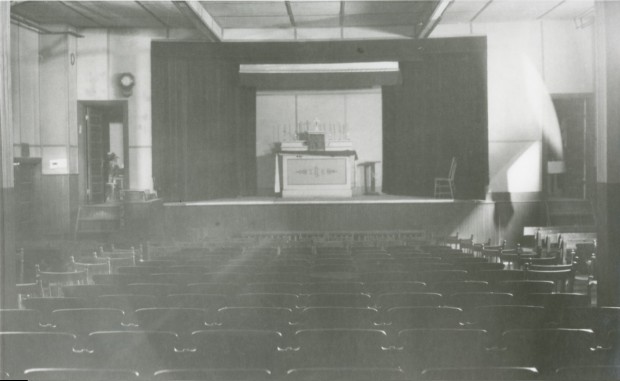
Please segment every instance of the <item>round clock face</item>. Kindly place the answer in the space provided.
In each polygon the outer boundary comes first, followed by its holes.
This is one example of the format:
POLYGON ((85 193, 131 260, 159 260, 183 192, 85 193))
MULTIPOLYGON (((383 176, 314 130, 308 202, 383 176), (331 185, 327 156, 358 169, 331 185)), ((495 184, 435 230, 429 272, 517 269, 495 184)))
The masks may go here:
POLYGON ((120 79, 120 81, 121 85, 125 87, 129 87, 133 85, 134 81, 134 79, 129 75, 123 75, 120 79))

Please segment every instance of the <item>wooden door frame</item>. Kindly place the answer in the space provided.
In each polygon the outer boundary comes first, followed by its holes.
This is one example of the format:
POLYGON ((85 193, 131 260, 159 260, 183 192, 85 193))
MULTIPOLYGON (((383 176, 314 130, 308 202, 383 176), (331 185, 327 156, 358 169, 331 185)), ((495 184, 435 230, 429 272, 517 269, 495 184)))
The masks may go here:
MULTIPOLYGON (((593 159, 595 164, 595 157, 591 159, 590 155, 596 154, 588 148, 589 138, 596 128, 595 105, 595 98, 593 93, 588 92, 582 93, 563 93, 551 94, 551 101, 560 100, 575 99, 584 100, 585 104, 585 110, 584 141, 584 164, 584 185, 582 198, 585 200, 592 199, 593 195, 592 188, 592 184, 589 184, 593 174, 587 170, 596 170, 595 165, 594 168, 587 165, 593 159)), ((545 199, 549 199, 549 190, 547 186, 547 171, 546 164, 548 157, 547 147, 543 143, 542 158, 542 162, 543 166, 542 170, 543 180, 543 193, 545 199)))
POLYGON ((103 109, 108 109, 117 107, 122 109, 123 117, 123 136, 124 176, 123 189, 129 189, 130 180, 129 167, 130 160, 129 155, 129 137, 128 114, 128 100, 77 100, 78 112, 78 161, 79 165, 78 169, 79 177, 79 200, 81 204, 87 203, 87 181, 86 177, 88 161, 85 148, 87 144, 85 131, 86 125, 86 107, 95 107, 103 109))

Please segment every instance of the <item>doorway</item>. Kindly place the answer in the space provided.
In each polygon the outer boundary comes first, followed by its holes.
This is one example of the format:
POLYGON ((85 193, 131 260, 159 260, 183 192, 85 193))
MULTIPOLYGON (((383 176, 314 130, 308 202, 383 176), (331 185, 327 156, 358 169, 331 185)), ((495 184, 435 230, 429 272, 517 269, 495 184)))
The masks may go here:
POLYGON ((80 203, 85 204, 119 203, 121 190, 128 188, 129 182, 128 108, 127 101, 78 101, 79 150, 78 148, 79 161, 80 203))
POLYGON ((596 163, 595 151, 594 104, 592 94, 568 94, 553 96, 553 102, 561 133, 564 156, 563 160, 552 155, 550 149, 545 149, 545 171, 547 179, 547 197, 551 199, 578 199, 582 200, 591 199, 594 193, 596 163))

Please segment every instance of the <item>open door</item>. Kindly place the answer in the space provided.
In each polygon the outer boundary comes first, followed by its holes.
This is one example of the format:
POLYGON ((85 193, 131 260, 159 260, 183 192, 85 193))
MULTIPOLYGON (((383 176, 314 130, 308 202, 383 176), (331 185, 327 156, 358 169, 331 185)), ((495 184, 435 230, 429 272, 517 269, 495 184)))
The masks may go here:
POLYGON ((79 148, 80 164, 80 199, 82 204, 100 204, 120 201, 120 191, 128 186, 128 146, 127 101, 79 101, 80 144, 79 148))
POLYGON ((568 95, 557 95, 552 98, 561 130, 564 155, 563 161, 557 161, 558 159, 545 154, 547 163, 546 170, 549 184, 547 191, 547 198, 580 199, 590 199, 592 195, 592 186, 595 176, 595 159, 593 109, 593 102, 591 94, 572 94, 568 95))

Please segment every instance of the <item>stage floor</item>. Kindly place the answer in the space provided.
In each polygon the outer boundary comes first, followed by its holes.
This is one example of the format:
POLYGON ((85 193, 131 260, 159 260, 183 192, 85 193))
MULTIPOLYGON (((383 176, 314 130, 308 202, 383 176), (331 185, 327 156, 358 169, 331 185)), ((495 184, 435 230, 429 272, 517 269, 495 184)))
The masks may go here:
POLYGON ((382 195, 359 195, 351 197, 342 198, 334 197, 320 197, 286 198, 276 197, 249 197, 218 199, 202 201, 165 203, 166 206, 206 206, 229 205, 262 205, 303 204, 432 204, 436 203, 440 204, 453 203, 490 203, 493 201, 477 200, 462 200, 442 199, 428 198, 409 196, 382 195))

